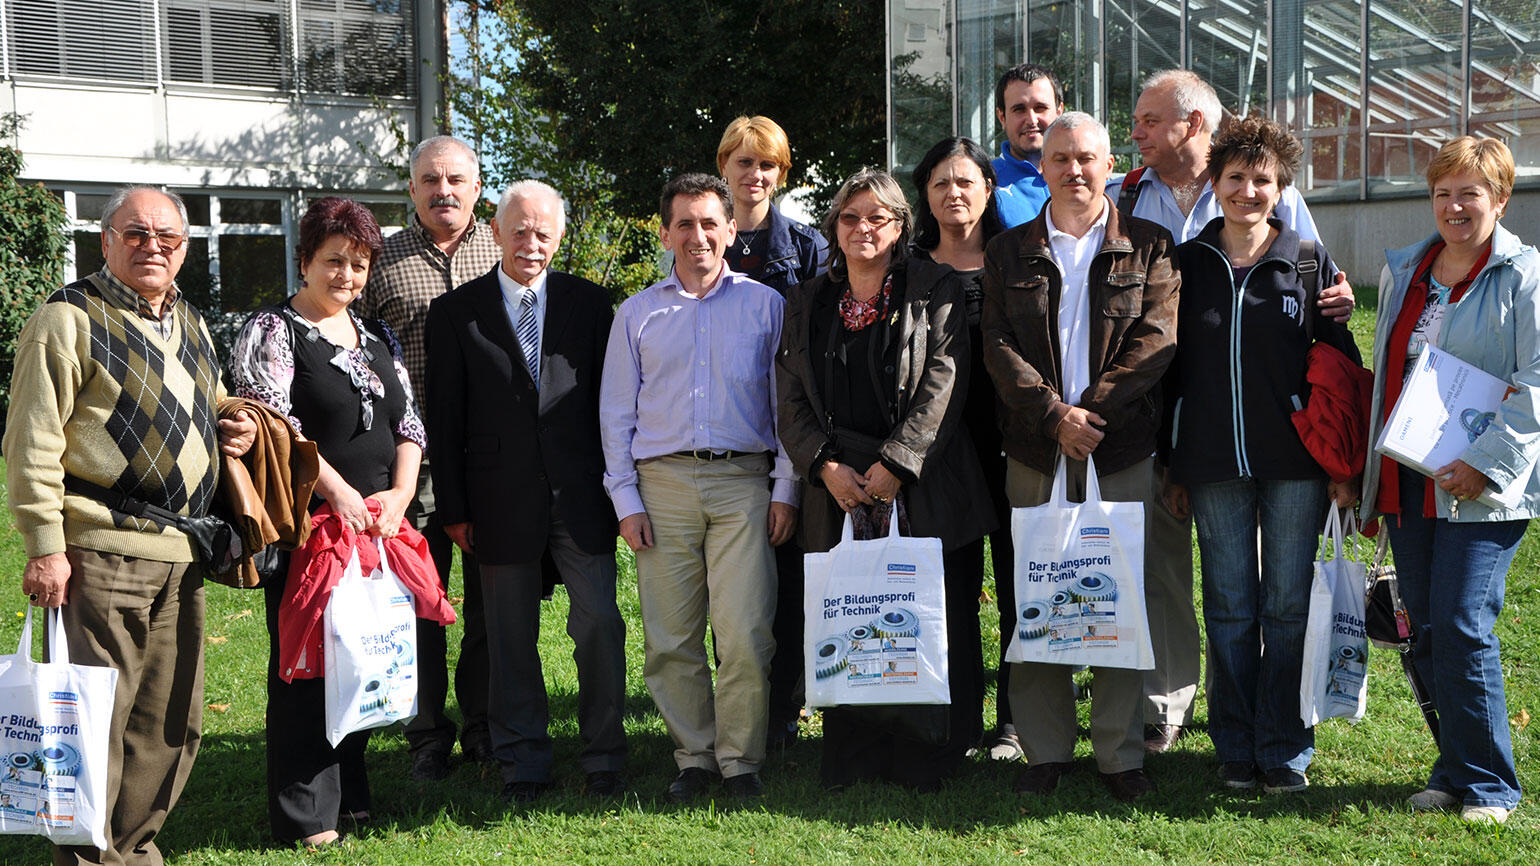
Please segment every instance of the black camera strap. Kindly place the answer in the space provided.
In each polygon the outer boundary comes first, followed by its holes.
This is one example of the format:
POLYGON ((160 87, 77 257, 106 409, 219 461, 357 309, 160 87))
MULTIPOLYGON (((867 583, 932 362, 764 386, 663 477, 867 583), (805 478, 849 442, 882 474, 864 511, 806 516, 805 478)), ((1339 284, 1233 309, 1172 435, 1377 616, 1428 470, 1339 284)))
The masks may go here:
POLYGON ((64 480, 65 489, 71 493, 91 499, 115 511, 134 517, 148 520, 163 528, 169 526, 184 530, 184 522, 190 518, 161 507, 66 473, 64 480))

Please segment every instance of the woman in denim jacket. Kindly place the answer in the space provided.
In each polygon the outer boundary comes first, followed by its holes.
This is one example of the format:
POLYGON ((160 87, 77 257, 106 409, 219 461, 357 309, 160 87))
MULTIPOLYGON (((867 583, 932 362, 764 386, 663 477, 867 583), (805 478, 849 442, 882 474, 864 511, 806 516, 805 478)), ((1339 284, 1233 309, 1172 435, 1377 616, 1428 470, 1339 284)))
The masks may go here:
POLYGON ((1375 441, 1419 355, 1431 344, 1510 383, 1515 389, 1460 458, 1439 469, 1431 479, 1371 452, 1365 465, 1362 512, 1364 519, 1385 515, 1403 596, 1419 633, 1413 660, 1433 695, 1440 725, 1439 754, 1424 789, 1408 800, 1413 811, 1458 810, 1466 821, 1502 823, 1521 798, 1511 743, 1495 624, 1502 608, 1506 574, 1529 521, 1540 509, 1540 482, 1533 471, 1540 452, 1540 306, 1540 254, 1499 225, 1516 175, 1511 153, 1503 143, 1466 136, 1445 144, 1426 169, 1437 233, 1409 247, 1387 253, 1388 263, 1381 280, 1373 364, 1375 371, 1370 441, 1375 441), (1484 491, 1504 489, 1521 480, 1524 494, 1513 508, 1492 506, 1475 499, 1484 491))

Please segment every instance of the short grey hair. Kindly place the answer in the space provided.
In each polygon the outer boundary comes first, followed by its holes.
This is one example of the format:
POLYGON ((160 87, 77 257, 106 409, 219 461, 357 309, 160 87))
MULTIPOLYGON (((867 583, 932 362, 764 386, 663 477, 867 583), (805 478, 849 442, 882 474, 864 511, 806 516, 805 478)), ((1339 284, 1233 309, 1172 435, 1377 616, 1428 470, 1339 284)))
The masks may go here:
POLYGON ((500 229, 504 227, 503 221, 507 210, 514 201, 518 201, 546 197, 554 201, 557 207, 558 232, 565 233, 565 214, 566 204, 563 198, 553 187, 539 180, 525 179, 513 183, 505 189, 500 198, 495 213, 494 219, 500 229))
POLYGON ((1069 111, 1058 116, 1043 133, 1043 138, 1046 151, 1046 141, 1057 131, 1071 132, 1077 129, 1086 128, 1092 129, 1103 151, 1110 154, 1110 136, 1105 126, 1098 120, 1090 114, 1079 111, 1069 111))
POLYGON ((1216 91, 1210 84, 1195 72, 1181 69, 1168 69, 1153 74, 1145 80, 1144 91, 1159 88, 1169 88, 1178 111, 1185 116, 1196 110, 1202 114, 1204 131, 1211 136, 1217 131, 1224 111, 1216 91))
POLYGON ((843 251, 839 248, 838 237, 839 215, 852 198, 862 192, 869 192, 880 205, 890 210, 899 222, 900 234, 892 248, 891 261, 897 262, 907 258, 914 224, 912 211, 901 186, 888 172, 870 167, 864 167, 848 178, 835 195, 822 225, 822 231, 829 244, 829 270, 838 278, 843 278, 847 272, 843 251))
POLYGON ((104 230, 112 224, 112 219, 131 195, 141 191, 149 191, 162 195, 174 204, 182 221, 182 233, 187 234, 190 229, 190 222, 185 201, 177 194, 158 187, 147 185, 130 185, 116 189, 108 200, 103 209, 101 224, 104 230))
POLYGON ((466 155, 474 168, 475 173, 473 179, 479 180, 479 158, 475 150, 463 140, 451 135, 439 135, 422 140, 412 149, 409 160, 409 170, 415 180, 416 167, 420 159, 425 155, 449 149, 459 149, 466 155))

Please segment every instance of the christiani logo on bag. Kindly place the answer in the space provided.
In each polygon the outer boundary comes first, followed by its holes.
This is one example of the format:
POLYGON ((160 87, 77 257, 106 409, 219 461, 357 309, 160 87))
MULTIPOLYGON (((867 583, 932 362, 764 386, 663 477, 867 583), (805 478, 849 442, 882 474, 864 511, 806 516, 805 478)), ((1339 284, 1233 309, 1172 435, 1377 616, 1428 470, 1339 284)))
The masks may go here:
POLYGON ((896 574, 912 574, 916 573, 916 565, 907 563, 887 563, 887 573, 891 575, 896 574))
POLYGON ((1080 529, 1080 536, 1082 540, 1095 539, 1110 539, 1110 528, 1103 526, 1088 526, 1080 529))
POLYGON ((389 606, 396 607, 412 606, 413 601, 410 595, 395 595, 390 598, 389 602, 389 606))
POLYGON ((49 693, 49 702, 51 706, 58 708, 76 708, 78 704, 78 693, 71 691, 54 691, 49 693))

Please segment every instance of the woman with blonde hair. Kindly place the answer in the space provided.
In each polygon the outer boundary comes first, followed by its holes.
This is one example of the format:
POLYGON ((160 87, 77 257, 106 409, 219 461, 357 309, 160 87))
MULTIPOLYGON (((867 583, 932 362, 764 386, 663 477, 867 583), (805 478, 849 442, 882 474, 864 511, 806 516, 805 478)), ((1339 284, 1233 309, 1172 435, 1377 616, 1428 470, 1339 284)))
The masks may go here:
MULTIPOLYGON (((774 204, 774 195, 784 187, 791 164, 790 144, 783 129, 767 116, 738 117, 728 125, 717 150, 718 169, 731 191, 737 234, 724 255, 728 267, 787 295, 791 288, 825 269, 829 245, 817 230, 786 217, 774 204)), ((802 610, 803 589, 802 548, 793 540, 776 548, 778 586, 777 609, 772 628, 777 647, 771 662, 768 748, 783 748, 796 738, 803 703, 802 610)))
POLYGON ((792 287, 824 270, 828 251, 826 240, 814 229, 787 217, 774 205, 774 196, 784 188, 791 165, 790 145, 783 129, 767 116, 739 117, 728 125, 717 150, 717 163, 721 176, 728 182, 733 198, 733 213, 737 234, 725 257, 730 268, 773 288, 784 295, 792 287))
POLYGON ((1438 469, 1431 479, 1371 451, 1365 466, 1362 513, 1365 520, 1384 515, 1405 604, 1418 631, 1413 660, 1432 697, 1439 721, 1438 754, 1424 789, 1408 800, 1413 811, 1458 810, 1465 821, 1503 823, 1521 798, 1511 742, 1498 640, 1493 630, 1503 605, 1506 575, 1530 519, 1540 512, 1540 479, 1534 471, 1540 443, 1540 254, 1499 224, 1516 178, 1513 157, 1504 143, 1464 136, 1444 144, 1426 171, 1436 232, 1411 246, 1388 252, 1380 287, 1373 356, 1375 375, 1369 441, 1375 441, 1420 355, 1432 345, 1507 382, 1514 390, 1458 459, 1438 469), (1518 481, 1523 493, 1511 508, 1476 499, 1483 493, 1504 490, 1518 481))

